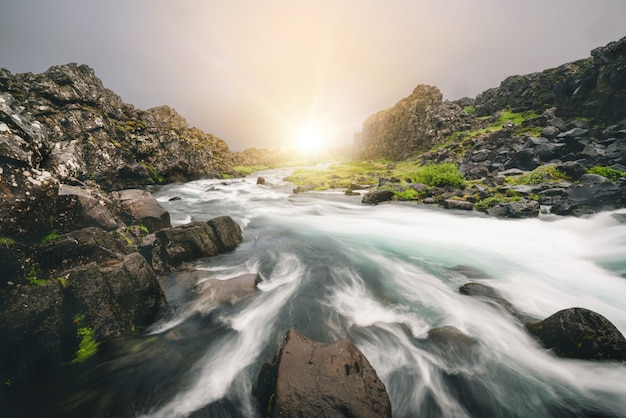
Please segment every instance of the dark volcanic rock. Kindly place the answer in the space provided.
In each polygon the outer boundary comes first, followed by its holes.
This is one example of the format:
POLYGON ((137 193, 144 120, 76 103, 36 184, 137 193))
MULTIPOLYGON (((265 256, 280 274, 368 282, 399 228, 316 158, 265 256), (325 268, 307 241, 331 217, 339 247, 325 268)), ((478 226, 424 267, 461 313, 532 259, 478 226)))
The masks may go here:
POLYGON ((234 249, 242 240, 241 228, 229 216, 223 216, 204 222, 193 222, 173 228, 163 229, 156 233, 156 238, 152 246, 151 256, 153 268, 158 271, 173 271, 182 263, 216 255, 222 252, 234 249))
POLYGON ((94 196, 95 189, 83 187, 60 184, 56 203, 57 209, 57 218, 55 221, 55 229, 60 232, 67 232, 88 227, 98 227, 107 230, 114 230, 120 226, 117 220, 111 212, 109 208, 112 204, 110 200, 102 195, 98 196, 94 196))
POLYGON ((552 210, 553 213, 563 215, 574 215, 578 216, 590 214, 604 210, 612 210, 622 207, 624 189, 622 185, 611 181, 605 177, 594 174, 585 174, 580 178, 580 182, 567 189, 567 195, 553 205, 552 210))
POLYGON ((37 241, 52 231, 54 226, 56 215, 56 201, 59 185, 57 180, 50 172, 31 168, 17 168, 9 171, 4 167, 0 167, 0 229, 2 236, 28 241, 37 241))
POLYGON ((207 223, 212 229, 217 239, 217 243, 220 252, 230 251, 240 244, 243 238, 241 229, 237 223, 229 216, 222 216, 209 220, 207 223))
POLYGON ((126 224, 141 224, 147 227, 152 233, 164 228, 171 228, 170 218, 169 214, 152 196, 149 192, 142 190, 132 189, 128 189, 117 192, 112 192, 111 197, 116 205, 117 213, 126 224))
POLYGON ((164 106, 142 111, 124 103, 119 96, 105 88, 92 69, 84 65, 68 64, 53 67, 41 74, 12 74, 4 69, 0 71, 0 89, 3 93, 0 100, 0 153, 18 164, 47 169, 63 180, 76 179, 83 181, 94 180, 105 190, 114 190, 169 181, 191 180, 232 170, 232 157, 225 142, 214 136, 189 127, 184 119, 171 108, 164 106), (13 138, 9 143, 5 138, 13 138))
POLYGON ((551 350, 560 357, 590 360, 609 360, 626 361, 626 339, 612 323, 600 314, 583 308, 568 308, 560 311, 542 321, 527 325, 528 330, 541 342, 543 346, 551 350))
POLYGON ((538 202, 534 200, 525 199, 520 201, 500 203, 488 210, 488 213, 493 216, 507 218, 521 218, 538 217, 540 210, 540 206, 538 202))
POLYGON ((328 344, 313 341, 299 334, 294 330, 290 330, 285 337, 282 347, 275 357, 273 364, 264 364, 260 373, 256 392, 262 409, 270 417, 288 416, 293 417, 391 417, 391 405, 384 385, 378 378, 375 371, 357 347, 347 339, 328 344))
POLYGON ((363 197, 362 203, 371 204, 375 204, 383 202, 392 200, 394 196, 393 192, 389 190, 377 190, 366 193, 363 197))

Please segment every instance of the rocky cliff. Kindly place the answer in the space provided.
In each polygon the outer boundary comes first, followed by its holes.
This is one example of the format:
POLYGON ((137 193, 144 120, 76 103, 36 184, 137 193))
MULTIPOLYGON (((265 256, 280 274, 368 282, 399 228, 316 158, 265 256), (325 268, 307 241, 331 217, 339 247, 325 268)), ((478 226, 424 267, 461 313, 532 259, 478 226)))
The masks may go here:
POLYGON ((362 132, 355 136, 354 147, 354 154, 357 159, 371 159, 382 158, 396 160, 403 160, 422 151, 428 150, 455 131, 471 129, 473 118, 464 111, 458 104, 442 100, 443 96, 437 87, 425 85, 418 85, 414 90, 411 95, 403 99, 391 108, 378 112, 364 121, 362 132))
POLYGON ((434 146, 459 137, 459 133, 471 131, 484 126, 482 117, 490 116, 505 109, 521 113, 531 111, 540 114, 547 109, 556 107, 560 118, 567 120, 585 118, 591 125, 607 126, 617 123, 625 117, 626 101, 626 38, 591 51, 591 57, 532 74, 511 76, 502 81, 499 87, 490 89, 480 94, 474 99, 464 99, 453 102, 442 101, 442 96, 437 87, 418 85, 411 95, 403 99, 391 108, 374 114, 364 121, 362 132, 355 136, 355 158, 360 159, 386 158, 400 160, 428 151, 434 146), (463 108, 472 110, 464 113, 463 108))
POLYGON ((2 108, 0 115, 0 147, 4 149, 2 160, 18 166, 28 166, 50 172, 64 182, 94 180, 102 189, 111 190, 165 182, 190 180, 232 171, 231 157, 225 142, 214 136, 188 126, 184 118, 167 106, 158 107, 143 111, 123 102, 119 96, 105 88, 92 69, 85 65, 68 64, 53 67, 41 74, 13 74, 0 68, 0 101, 2 108))

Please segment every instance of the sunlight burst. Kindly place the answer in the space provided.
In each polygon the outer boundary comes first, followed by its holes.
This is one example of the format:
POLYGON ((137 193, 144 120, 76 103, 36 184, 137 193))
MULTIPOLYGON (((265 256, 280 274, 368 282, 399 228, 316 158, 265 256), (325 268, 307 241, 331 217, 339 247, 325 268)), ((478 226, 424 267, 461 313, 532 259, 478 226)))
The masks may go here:
POLYGON ((311 126, 306 126, 299 131, 295 139, 295 147, 300 151, 306 153, 314 153, 319 152, 327 146, 325 133, 319 127, 311 126))

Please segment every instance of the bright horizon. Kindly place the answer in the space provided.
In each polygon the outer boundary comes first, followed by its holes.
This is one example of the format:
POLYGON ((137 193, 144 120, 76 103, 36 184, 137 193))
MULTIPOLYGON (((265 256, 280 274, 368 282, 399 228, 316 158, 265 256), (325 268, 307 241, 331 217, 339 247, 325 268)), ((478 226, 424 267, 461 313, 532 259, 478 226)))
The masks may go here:
POLYGON ((509 5, 495 0, 426 2, 421 0, 397 0, 383 4, 374 0, 315 1, 253 0, 231 2, 190 0, 177 3, 149 0, 97 2, 25 0, 4 5, 0 20, 0 66, 14 73, 40 73, 52 66, 73 62, 89 65, 107 87, 141 110, 165 104, 176 109, 191 125, 224 139, 233 151, 249 148, 294 148, 311 152, 323 146, 338 146, 349 144, 368 116, 393 105, 411 92, 418 83, 439 86, 446 100, 473 97, 511 75, 531 73, 589 56, 591 50, 626 36, 626 3, 622 0, 555 0, 548 2, 537 0, 509 5))

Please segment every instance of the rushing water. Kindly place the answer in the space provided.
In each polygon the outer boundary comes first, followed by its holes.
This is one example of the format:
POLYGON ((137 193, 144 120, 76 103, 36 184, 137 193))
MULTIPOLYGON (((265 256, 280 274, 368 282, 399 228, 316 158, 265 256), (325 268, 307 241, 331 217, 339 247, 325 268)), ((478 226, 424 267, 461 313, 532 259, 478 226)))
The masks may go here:
MULTIPOLYGON (((291 185, 282 181, 286 170, 262 172, 268 184, 256 186, 256 176, 244 179, 208 180, 169 185, 152 191, 170 213, 174 225, 228 214, 243 228, 244 242, 232 252, 195 263, 196 273, 162 281, 174 312, 151 330, 150 336, 119 345, 97 372, 99 389, 108 393, 109 402, 137 402, 142 417, 260 416, 252 393, 261 364, 270 360, 289 327, 313 339, 329 342, 348 337, 362 350, 387 388, 394 417, 509 417, 626 416, 626 364, 559 359, 537 345, 518 322, 503 311, 478 299, 459 294, 459 286, 471 281, 487 284, 501 292, 520 312, 542 319, 566 307, 584 307, 602 314, 626 335, 626 211, 603 213, 586 219, 549 217, 525 220, 504 220, 410 204, 361 205, 360 198, 336 192, 291 194, 291 185), (193 285, 210 278, 227 279, 246 273, 258 273, 262 279, 257 291, 242 302, 220 307, 205 301, 193 291, 193 285), (436 351, 424 343, 429 329, 450 324, 479 341, 478 348, 469 358, 436 351)), ((85 410, 110 407, 101 395, 85 410)))

